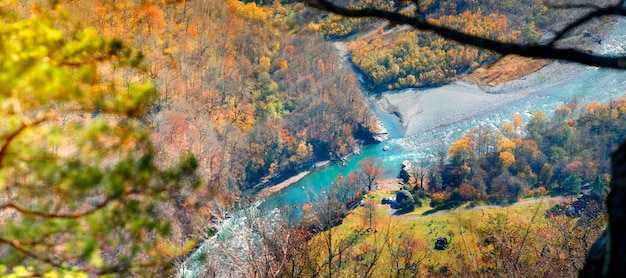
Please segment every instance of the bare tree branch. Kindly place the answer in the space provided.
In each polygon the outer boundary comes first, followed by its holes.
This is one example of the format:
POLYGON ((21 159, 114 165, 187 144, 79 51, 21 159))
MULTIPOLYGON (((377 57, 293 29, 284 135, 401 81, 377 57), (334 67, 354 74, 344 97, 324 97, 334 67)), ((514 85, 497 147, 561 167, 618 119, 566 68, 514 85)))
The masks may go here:
MULTIPOLYGON (((626 56, 613 57, 603 56, 572 48, 555 48, 553 40, 547 44, 527 44, 504 42, 472 35, 448 27, 436 25, 419 18, 402 14, 374 8, 350 8, 338 5, 328 0, 302 0, 309 6, 343 16, 355 18, 368 18, 368 17, 385 19, 397 24, 406 24, 423 31, 431 31, 448 39, 489 50, 505 55, 513 54, 528 57, 540 58, 570 61, 592 66, 619 69, 626 69, 626 56)), ((588 17, 593 18, 604 16, 626 16, 626 10, 621 3, 593 11, 575 22, 567 26, 556 35, 560 38, 576 27, 589 21, 588 17)))
POLYGON ((619 1, 621 2, 613 6, 603 7, 584 5, 558 5, 554 6, 550 5, 548 6, 561 9, 564 9, 593 8, 594 10, 579 18, 575 21, 569 24, 559 31, 555 37, 547 44, 551 46, 561 39, 568 33, 577 27, 581 26, 586 23, 595 18, 607 15, 624 15, 625 11, 623 7, 623 1, 619 1))

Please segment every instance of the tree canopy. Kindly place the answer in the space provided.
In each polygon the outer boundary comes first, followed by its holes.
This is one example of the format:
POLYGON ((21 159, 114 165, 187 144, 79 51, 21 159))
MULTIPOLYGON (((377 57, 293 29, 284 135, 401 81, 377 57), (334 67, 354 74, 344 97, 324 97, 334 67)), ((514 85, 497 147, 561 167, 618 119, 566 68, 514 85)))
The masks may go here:
POLYGON ((199 184, 194 175, 197 162, 191 155, 171 169, 160 169, 153 161, 154 149, 149 136, 149 126, 141 119, 156 93, 150 81, 135 79, 124 83, 114 75, 104 75, 103 71, 133 75, 140 70, 142 54, 131 50, 118 40, 102 38, 95 29, 76 27, 65 12, 33 7, 32 15, 24 19, 10 10, 12 4, 0 3, 0 185, 0 276, 5 273, 39 275, 53 271, 66 275, 82 273, 101 275, 112 273, 146 271, 146 265, 156 270, 166 266, 166 255, 172 252, 164 240, 170 230, 169 222, 159 216, 159 203, 174 196, 182 186, 199 184))

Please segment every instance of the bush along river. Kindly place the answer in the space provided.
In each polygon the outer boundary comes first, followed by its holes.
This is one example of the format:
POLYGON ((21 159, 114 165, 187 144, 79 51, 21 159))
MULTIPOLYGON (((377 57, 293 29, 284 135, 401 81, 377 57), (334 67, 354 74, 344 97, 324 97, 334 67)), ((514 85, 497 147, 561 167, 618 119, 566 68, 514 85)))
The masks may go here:
MULTIPOLYGON (((474 113, 470 116, 457 119, 444 120, 434 128, 405 137, 395 117, 376 107, 372 109, 379 117, 389 132, 390 138, 383 143, 364 147, 358 155, 351 156, 345 164, 333 163, 326 166, 317 168, 297 182, 274 194, 253 202, 245 208, 233 213, 231 218, 222 224, 218 233, 205 241, 190 255, 177 271, 177 277, 203 277, 207 268, 211 268, 213 276, 240 276, 239 270, 235 266, 245 264, 250 251, 260 246, 248 237, 254 237, 254 226, 250 224, 257 218, 269 220, 281 213, 281 208, 287 206, 296 208, 296 217, 303 204, 309 203, 313 195, 326 191, 338 175, 345 176, 357 169, 360 161, 373 156, 382 160, 385 178, 392 178, 398 174, 401 162, 405 160, 417 160, 434 154, 439 147, 448 147, 450 143, 459 138, 470 129, 480 125, 496 127, 498 123, 510 119, 512 114, 519 113, 527 117, 538 110, 549 114, 558 106, 577 98, 581 105, 596 100, 606 103, 613 99, 625 96, 626 88, 626 71, 614 70, 575 65, 574 74, 562 81, 525 87, 524 96, 485 112, 474 113), (388 151, 382 151, 385 145, 390 147, 388 151)), ((617 54, 623 51, 626 40, 626 24, 621 23, 598 47, 596 51, 605 54, 617 54)), ((448 85, 438 88, 418 91, 425 94, 430 90, 445 90, 447 86, 456 89, 453 85, 448 85)), ((560 74, 557 70, 546 74, 560 74)), ((506 94, 518 93, 513 90, 506 94)), ((387 92, 382 95, 397 93, 387 92)))

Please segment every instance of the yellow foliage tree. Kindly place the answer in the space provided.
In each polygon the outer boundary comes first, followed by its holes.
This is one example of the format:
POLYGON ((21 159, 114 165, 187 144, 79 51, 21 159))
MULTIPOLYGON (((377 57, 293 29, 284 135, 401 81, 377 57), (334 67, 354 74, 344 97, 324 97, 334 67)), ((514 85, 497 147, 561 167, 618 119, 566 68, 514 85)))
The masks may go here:
POLYGON ((453 143, 449 149, 449 153, 450 159, 454 164, 460 165, 473 158, 474 156, 474 147, 475 143, 473 139, 468 136, 464 136, 459 140, 453 143))
POLYGON ((497 145, 497 151, 500 152, 512 152, 513 150, 516 146, 515 142, 512 141, 508 139, 505 138, 503 139, 498 140, 497 145))
POLYGON ((514 164, 516 160, 515 161, 515 157, 511 152, 505 151, 504 152, 500 152, 499 157, 500 160, 502 164, 503 171, 507 171, 510 167, 510 166, 514 164))

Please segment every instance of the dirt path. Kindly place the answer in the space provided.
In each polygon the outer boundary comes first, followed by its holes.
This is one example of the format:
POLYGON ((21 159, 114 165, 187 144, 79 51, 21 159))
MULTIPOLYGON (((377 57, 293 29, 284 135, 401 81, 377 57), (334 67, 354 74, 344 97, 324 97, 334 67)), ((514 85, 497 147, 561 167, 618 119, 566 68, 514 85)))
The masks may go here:
POLYGON ((540 203, 558 203, 566 200, 569 198, 561 196, 551 197, 528 200, 523 201, 505 205, 487 205, 479 206, 468 208, 462 208, 447 210, 439 211, 431 214, 425 215, 414 214, 404 215, 394 215, 395 210, 388 207, 388 214, 394 217, 403 218, 417 218, 444 215, 463 212, 467 211, 487 209, 505 207, 521 205, 535 204, 540 203))

